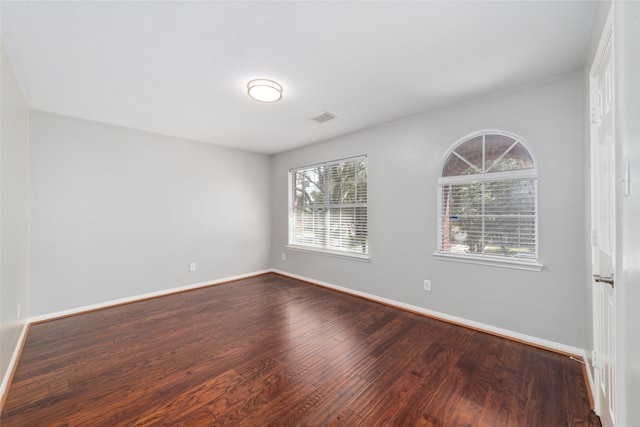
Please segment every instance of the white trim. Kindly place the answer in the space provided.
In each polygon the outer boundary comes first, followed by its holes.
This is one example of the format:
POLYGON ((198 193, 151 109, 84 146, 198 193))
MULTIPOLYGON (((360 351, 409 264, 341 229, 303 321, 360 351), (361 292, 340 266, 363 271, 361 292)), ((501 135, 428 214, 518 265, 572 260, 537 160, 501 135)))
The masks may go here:
POLYGON ((370 257, 368 254, 364 254, 356 252, 352 252, 333 250, 311 247, 290 244, 286 246, 287 249, 297 251, 304 252, 308 252, 335 257, 351 259, 359 261, 368 262, 370 261, 370 257))
MULTIPOLYGON (((22 326, 22 330, 21 332, 12 356, 7 368, 6 372, 4 374, 2 382, 0 385, 0 402, 5 402, 5 393, 7 393, 9 388, 9 382, 12 378, 18 363, 20 355, 24 346, 29 328, 31 322, 27 322, 22 326)), ((0 405, 0 410, 2 410, 4 405, 0 405)))
POLYGON ((607 47, 613 43, 614 24, 613 21, 614 16, 613 5, 612 5, 608 13, 600 38, 594 59, 589 72, 590 77, 593 77, 597 72, 601 65, 607 51, 607 47))
POLYGON ((489 255, 478 256, 448 253, 439 253, 437 252, 432 255, 438 260, 460 262, 481 265, 507 268, 531 271, 542 271, 544 265, 539 263, 509 258, 490 257, 489 255))
POLYGON ((587 378, 589 386, 589 392, 591 400, 595 405, 595 394, 596 390, 595 387, 595 382, 593 377, 590 363, 585 349, 582 354, 582 357, 585 368, 587 374, 587 378))
POLYGON ((296 279, 306 281, 320 286, 339 291, 398 308, 422 314, 431 317, 489 333, 532 345, 532 346, 544 348, 566 354, 570 354, 580 358, 584 353, 583 349, 527 335, 458 317, 420 307, 413 305, 400 302, 386 298, 317 280, 275 269, 272 272, 296 279))
POLYGON ((437 182, 439 185, 448 184, 468 183, 487 182, 498 181, 513 180, 527 178, 537 178, 537 171, 534 167, 529 169, 516 170, 510 171, 490 172, 481 174, 463 175, 459 175, 443 177, 438 178, 437 182))
POLYGON ((534 164, 534 169, 537 169, 537 163, 535 154, 525 140, 517 134, 503 130, 493 129, 486 129, 484 130, 476 131, 464 136, 451 145, 451 146, 445 153, 440 162, 440 171, 439 175, 440 177, 447 160, 457 147, 468 140, 484 134, 497 134, 509 137, 521 143, 527 150, 531 156, 534 164))
POLYGON ((365 160, 367 160, 367 154, 358 155, 334 160, 333 160, 296 167, 289 169, 289 173, 295 172, 306 169, 314 167, 318 167, 322 166, 339 164, 347 162, 365 160))
POLYGON ((227 277, 210 281, 197 283, 168 289, 109 301, 52 313, 31 317, 27 321, 31 324, 51 320, 57 318, 73 315, 114 306, 172 294, 214 285, 223 283, 252 277, 272 271, 268 269, 249 273, 227 277))

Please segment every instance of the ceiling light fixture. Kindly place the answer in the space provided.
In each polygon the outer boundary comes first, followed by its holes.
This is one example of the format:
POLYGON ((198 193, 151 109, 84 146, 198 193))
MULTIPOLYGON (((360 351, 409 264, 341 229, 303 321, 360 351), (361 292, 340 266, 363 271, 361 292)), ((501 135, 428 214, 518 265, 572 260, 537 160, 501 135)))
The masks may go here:
POLYGON ((247 91, 249 96, 254 99, 261 102, 274 102, 280 100, 282 97, 282 93, 283 89, 281 85, 274 81, 266 79, 257 79, 250 81, 247 85, 247 91))

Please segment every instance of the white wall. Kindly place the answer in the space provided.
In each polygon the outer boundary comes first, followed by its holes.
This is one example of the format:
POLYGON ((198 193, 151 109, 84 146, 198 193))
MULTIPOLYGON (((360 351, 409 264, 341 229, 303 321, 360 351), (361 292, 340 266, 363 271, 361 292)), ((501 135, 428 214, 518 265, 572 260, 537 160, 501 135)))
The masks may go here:
MULTIPOLYGON (((621 232, 622 264, 622 280, 617 281, 616 300, 618 323, 617 337, 618 343, 617 349, 618 389, 618 426, 640 426, 640 240, 640 80, 640 2, 615 2, 614 26, 617 90, 619 100, 617 112, 618 116, 617 140, 622 146, 621 156, 623 161, 628 161, 631 168, 631 192, 629 197, 622 198, 621 232)), ((622 178, 623 165, 618 170, 622 178)))
POLYGON ((3 43, 0 42, 0 219, 0 394, 2 397, 8 376, 9 365, 17 345, 21 331, 28 315, 28 185, 29 169, 28 110, 3 43), (17 314, 20 305, 20 315, 17 314))
POLYGON ((270 160, 268 156, 32 110, 30 114, 31 174, 31 283, 30 302, 31 314, 36 316, 265 269, 269 267, 270 188, 269 183, 270 160), (197 272, 188 272, 189 262, 197 262, 197 272))
POLYGON ((583 258, 582 125, 581 73, 567 76, 359 132, 277 155, 273 158, 272 179, 272 266, 280 270, 524 334, 579 348, 585 343, 583 327, 585 291, 582 285, 583 258), (545 266, 541 273, 436 260, 432 255, 436 247, 436 181, 439 176, 442 158, 451 145, 466 134, 483 129, 496 129, 516 133, 526 140, 537 158, 539 175, 539 258, 545 266), (287 175, 290 168, 360 154, 368 154, 369 238, 371 259, 368 263, 296 251, 287 251, 287 175), (423 279, 432 279, 433 291, 429 293, 422 291, 423 279), (281 253, 286 253, 286 261, 281 261, 281 253))

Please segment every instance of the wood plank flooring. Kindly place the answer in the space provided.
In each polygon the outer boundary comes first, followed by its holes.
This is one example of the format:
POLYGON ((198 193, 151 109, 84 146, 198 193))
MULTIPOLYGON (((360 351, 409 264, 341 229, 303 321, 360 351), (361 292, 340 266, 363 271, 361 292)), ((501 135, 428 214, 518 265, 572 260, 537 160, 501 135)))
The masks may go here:
POLYGON ((1 426, 432 426, 563 426, 601 426, 590 407, 581 364, 567 357, 350 296, 274 274, 266 275, 32 325, 0 419, 1 426))

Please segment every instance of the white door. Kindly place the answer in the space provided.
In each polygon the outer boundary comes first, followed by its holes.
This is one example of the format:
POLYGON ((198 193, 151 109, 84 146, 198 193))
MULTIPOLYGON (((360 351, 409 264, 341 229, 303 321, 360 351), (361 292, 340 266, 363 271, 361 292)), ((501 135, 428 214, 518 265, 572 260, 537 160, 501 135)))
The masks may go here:
POLYGON ((591 150, 592 180, 591 184, 592 208, 592 264, 593 282, 594 352, 593 357, 595 389, 595 410, 601 419, 603 427, 613 427, 615 423, 615 311, 614 277, 616 257, 615 252, 615 212, 616 196, 615 173, 615 101, 613 59, 613 22, 609 20, 602 37, 591 71, 590 97, 591 101, 591 150))

